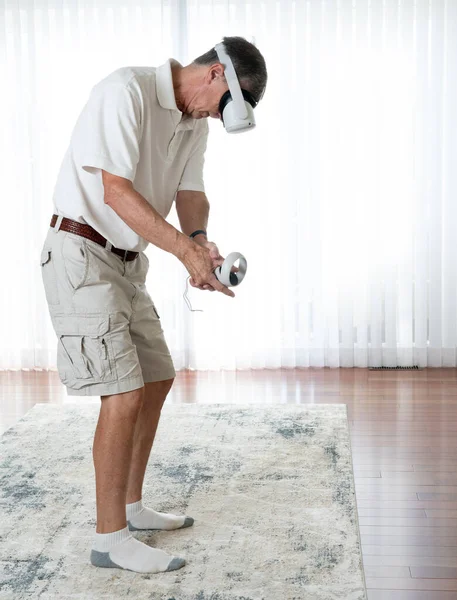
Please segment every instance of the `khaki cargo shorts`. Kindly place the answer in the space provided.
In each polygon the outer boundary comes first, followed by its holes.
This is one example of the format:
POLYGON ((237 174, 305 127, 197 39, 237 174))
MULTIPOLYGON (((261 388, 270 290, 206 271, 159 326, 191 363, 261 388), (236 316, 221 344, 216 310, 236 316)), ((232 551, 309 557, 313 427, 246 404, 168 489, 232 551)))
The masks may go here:
POLYGON ((143 387, 144 383, 173 379, 176 373, 155 306, 145 287, 145 281, 149 263, 147 256, 143 251, 133 260, 126 261, 97 243, 75 234, 50 228, 43 245, 40 262, 43 281, 51 319, 58 340, 57 365, 59 376, 69 395, 100 396, 125 392, 143 387))

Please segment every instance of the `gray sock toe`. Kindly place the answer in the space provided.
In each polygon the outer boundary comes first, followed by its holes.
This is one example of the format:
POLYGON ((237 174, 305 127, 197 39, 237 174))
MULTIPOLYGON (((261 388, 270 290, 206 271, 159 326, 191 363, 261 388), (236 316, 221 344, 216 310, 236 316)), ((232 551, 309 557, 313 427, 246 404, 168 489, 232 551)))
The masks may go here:
POLYGON ((186 517, 185 520, 184 524, 180 527, 182 528, 186 528, 192 526, 194 523, 194 519, 191 517, 186 517))
POLYGON ((179 558, 173 558, 169 565, 168 566, 167 571, 173 571, 182 568, 186 563, 185 559, 179 558))
POLYGON ((92 549, 90 558, 91 562, 94 566, 110 568, 124 568, 117 564, 112 561, 109 556, 109 552, 100 552, 92 549))

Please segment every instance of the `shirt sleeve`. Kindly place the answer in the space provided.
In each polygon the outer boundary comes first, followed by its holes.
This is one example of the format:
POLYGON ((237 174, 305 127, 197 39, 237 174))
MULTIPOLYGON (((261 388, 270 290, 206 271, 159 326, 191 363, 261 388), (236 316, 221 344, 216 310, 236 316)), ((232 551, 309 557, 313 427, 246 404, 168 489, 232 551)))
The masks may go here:
POLYGON ((178 191, 184 190, 205 192, 203 177, 204 157, 207 145, 208 133, 208 126, 206 122, 203 131, 199 133, 196 142, 187 161, 178 187, 178 191))
POLYGON ((131 89, 123 84, 111 83, 112 84, 94 88, 78 120, 73 139, 73 148, 76 160, 87 172, 94 173, 98 168, 118 176, 126 178, 133 182, 139 159, 139 147, 141 136, 141 118, 140 103, 131 89))

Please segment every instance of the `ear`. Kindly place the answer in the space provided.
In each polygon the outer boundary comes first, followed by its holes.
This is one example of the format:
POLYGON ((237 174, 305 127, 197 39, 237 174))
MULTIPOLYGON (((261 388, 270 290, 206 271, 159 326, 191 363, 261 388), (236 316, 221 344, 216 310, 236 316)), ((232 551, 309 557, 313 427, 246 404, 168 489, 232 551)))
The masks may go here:
POLYGON ((220 63, 216 63, 212 65, 211 64, 209 71, 208 76, 209 74, 209 81, 212 82, 213 80, 222 79, 224 78, 224 66, 220 63))

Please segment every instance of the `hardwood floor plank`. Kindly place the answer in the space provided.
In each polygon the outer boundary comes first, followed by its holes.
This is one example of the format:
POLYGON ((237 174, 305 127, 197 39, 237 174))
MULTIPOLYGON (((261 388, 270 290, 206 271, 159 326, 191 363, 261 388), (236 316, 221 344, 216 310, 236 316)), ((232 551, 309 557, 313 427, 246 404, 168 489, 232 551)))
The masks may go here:
POLYGON ((368 456, 364 453, 353 451, 353 464, 355 469, 378 469, 387 468, 400 472, 404 469, 408 472, 414 472, 414 465, 417 464, 434 467, 437 465, 443 465, 443 468, 447 468, 448 465, 453 466, 454 459, 451 457, 446 459, 442 457, 430 458, 430 454, 418 458, 407 458, 396 456, 389 457, 373 455, 370 449, 368 456))
POLYGON ((404 546, 422 546, 431 548, 434 547, 457 547, 457 537, 451 537, 435 536, 432 531, 429 535, 406 535, 408 534, 398 535, 393 534, 391 535, 361 534, 361 540, 363 544, 368 545, 395 546, 393 545, 404 546))
POLYGON ((411 569, 411 575, 413 578, 430 579, 434 578, 447 579, 457 579, 457 566, 452 567, 432 566, 412 566, 411 569))
POLYGON ((403 578, 366 578, 367 589, 384 589, 407 590, 438 591, 457 591, 457 580, 453 579, 425 579, 403 578))
POLYGON ((438 500, 452 502, 457 502, 457 493, 448 493, 426 492, 418 492, 418 500, 438 500))
POLYGON ((382 556, 402 556, 431 557, 452 557, 457 559, 457 546, 426 546, 404 545, 381 545, 365 544, 362 539, 363 553, 365 555, 382 556))
POLYGON ((360 524, 374 524, 372 523, 362 522, 362 519, 372 518, 381 519, 387 518, 391 520, 393 518, 416 519, 428 518, 425 509, 401 508, 364 508, 358 507, 359 520, 360 524))
POLYGON ((380 446, 384 447, 407 448, 416 448, 420 449, 426 447, 437 449, 453 449, 457 448, 457 441, 454 434, 433 436, 420 434, 418 435, 401 434, 397 436, 375 435, 362 435, 351 433, 351 443, 353 447, 375 447, 380 446))
MULTIPOLYGON (((415 525, 407 526, 397 525, 395 522, 389 525, 361 525, 360 530, 361 534, 368 535, 386 535, 409 536, 426 536, 433 535, 442 538, 453 538, 457 539, 457 527, 447 526, 436 526, 432 527, 424 525, 415 525)), ((425 522, 427 518, 422 521, 425 522)))
POLYGON ((457 502, 455 508, 456 509, 426 509, 425 512, 427 517, 432 518, 442 518, 444 517, 453 519, 457 519, 457 502))
MULTIPOLYGON (((444 485, 448 486, 457 485, 457 473, 443 473, 439 471, 429 472, 399 473, 381 470, 381 477, 383 481, 394 484, 411 485, 444 485)), ((370 476, 360 475, 357 476, 361 479, 370 476)))
MULTIPOLYGON (((363 427, 359 424, 349 426, 351 436, 377 436, 382 437, 398 435, 403 433, 406 435, 431 435, 430 427, 422 423, 411 423, 405 422, 401 424, 394 421, 381 425, 376 421, 368 421, 363 427)), ((454 430, 446 431, 445 433, 452 434, 454 430)))
MULTIPOLYGON (((378 448, 382 449, 383 456, 388 454, 386 453, 395 453, 402 450, 405 456, 409 454, 413 455, 422 453, 432 455, 432 446, 430 443, 419 444, 415 442, 398 443, 398 447, 394 440, 387 444, 381 440, 377 443, 368 442, 364 443, 357 443, 357 441, 351 440, 351 445, 355 450, 359 449, 368 449, 375 450, 378 448)), ((445 453, 452 455, 454 454, 454 446, 447 446, 440 449, 445 453)), ((434 452, 436 453, 437 448, 433 447, 434 452)))
POLYGON ((383 469, 393 472, 402 473, 413 473, 415 472, 413 464, 403 464, 405 465, 398 464, 396 465, 387 463, 373 464, 361 464, 358 462, 353 462, 354 469, 354 473, 359 477, 366 477, 370 472, 375 474, 375 476, 380 476, 383 469))
POLYGON ((363 561, 365 566, 385 566, 432 567, 448 567, 455 568, 457 562, 455 557, 441 557, 419 556, 402 555, 398 556, 387 556, 371 555, 363 554, 363 561))
POLYGON ((436 528, 446 528, 447 525, 457 531, 457 519, 437 518, 429 518, 426 514, 413 517, 396 517, 392 515, 373 517, 372 516, 366 517, 362 515, 359 510, 359 522, 361 526, 384 527, 389 527, 393 528, 398 527, 407 528, 424 527, 433 528, 435 534, 436 528))
MULTIPOLYGON (((435 421, 446 420, 447 423, 451 423, 457 425, 457 419, 453 417, 453 414, 443 415, 442 416, 438 415, 416 414, 400 415, 393 413, 388 415, 385 411, 381 410, 377 412, 369 414, 365 414, 365 417, 373 421, 377 420, 384 417, 389 418, 393 423, 396 422, 400 424, 413 422, 422 423, 425 421, 435 421)), ((354 411, 350 405, 347 405, 348 418, 362 418, 364 415, 354 415, 354 411)))
POLYGON ((356 494, 357 502, 368 501, 372 502, 393 501, 410 501, 412 502, 418 500, 418 495, 413 491, 409 492, 401 491, 399 492, 386 490, 382 491, 358 489, 356 487, 356 494))
POLYGON ((457 600, 457 593, 453 592, 433 591, 425 591, 389 590, 376 590, 368 589, 368 600, 457 600))
POLYGON ((451 473, 457 473, 457 462, 437 460, 430 464, 414 464, 413 466, 415 472, 426 472, 451 473))
POLYGON ((381 478, 381 471, 371 470, 359 470, 354 468, 354 473, 357 478, 381 478))
POLYGON ((411 577, 410 570, 408 566, 377 566, 365 565, 365 574, 366 578, 406 578, 411 577))
POLYGON ((388 508, 397 509, 423 509, 426 511, 435 510, 442 511, 451 510, 449 511, 457 510, 457 502, 451 502, 431 500, 428 501, 420 500, 416 497, 414 501, 391 500, 389 499, 378 501, 364 500, 357 497, 357 502, 358 508, 381 509, 390 509, 388 508))
POLYGON ((401 448, 389 448, 370 447, 362 449, 354 448, 354 459, 357 461, 363 460, 368 461, 374 460, 390 461, 396 459, 413 464, 426 462, 430 464, 436 461, 448 461, 455 460, 456 452, 437 452, 429 450, 424 451, 424 449, 417 451, 406 450, 401 448))
POLYGON ((457 486, 437 485, 432 484, 428 485, 416 484, 401 484, 400 482, 390 481, 385 481, 382 479, 374 479, 376 478, 361 480, 356 478, 355 482, 357 490, 384 493, 389 490, 396 492, 413 492, 424 497, 433 492, 438 495, 442 496, 443 495, 451 496, 451 499, 455 499, 452 497, 457 497, 457 486))

